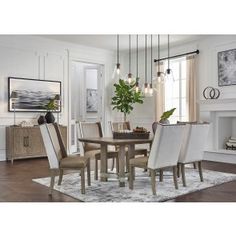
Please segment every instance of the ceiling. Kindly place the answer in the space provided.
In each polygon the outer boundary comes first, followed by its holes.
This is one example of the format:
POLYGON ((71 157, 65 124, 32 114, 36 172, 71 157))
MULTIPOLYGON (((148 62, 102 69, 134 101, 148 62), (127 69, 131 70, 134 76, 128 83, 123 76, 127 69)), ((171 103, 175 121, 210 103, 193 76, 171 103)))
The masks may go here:
MULTIPOLYGON (((92 35, 38 35, 41 37, 67 42, 78 44, 86 46, 99 48, 109 50, 116 50, 116 39, 117 39, 116 35, 94 35, 90 34, 92 35)), ((197 40, 204 36, 201 35, 170 35, 170 46, 174 46, 186 43, 197 40)), ((128 50, 128 35, 120 35, 120 50, 128 50)), ((167 35, 161 35, 160 38, 161 43, 161 47, 166 47, 167 45, 167 35)), ((144 35, 139 35, 139 48, 144 48, 144 35)), ((136 35, 132 35, 132 41, 131 46, 133 49, 136 48, 136 35)), ((157 46, 157 35, 156 35, 154 36, 153 37, 153 46, 157 46)), ((148 45, 150 45, 150 35, 148 35, 148 45)))

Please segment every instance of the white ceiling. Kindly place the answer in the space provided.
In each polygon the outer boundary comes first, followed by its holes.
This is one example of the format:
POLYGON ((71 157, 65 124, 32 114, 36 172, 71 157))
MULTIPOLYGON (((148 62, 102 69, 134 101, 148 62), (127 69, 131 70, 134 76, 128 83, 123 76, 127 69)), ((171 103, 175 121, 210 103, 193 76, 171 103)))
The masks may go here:
MULTIPOLYGON (((86 46, 93 47, 110 50, 116 50, 116 39, 117 39, 116 35, 39 35, 42 37, 56 40, 68 42, 82 45, 86 46)), ((170 45, 172 46, 186 43, 197 40, 202 37, 204 36, 200 35, 170 35, 170 45)), ((128 35, 120 35, 120 50, 127 50, 128 48, 128 35)), ((161 43, 161 47, 166 47, 167 43, 167 35, 161 35, 160 38, 161 43)), ((139 35, 139 48, 144 48, 144 35, 139 35)), ((132 35, 132 48, 136 48, 136 35, 132 35)), ((153 37, 153 46, 157 46, 157 35, 156 35, 154 36, 153 37)), ((150 45, 150 34, 148 37, 148 45, 150 45)))

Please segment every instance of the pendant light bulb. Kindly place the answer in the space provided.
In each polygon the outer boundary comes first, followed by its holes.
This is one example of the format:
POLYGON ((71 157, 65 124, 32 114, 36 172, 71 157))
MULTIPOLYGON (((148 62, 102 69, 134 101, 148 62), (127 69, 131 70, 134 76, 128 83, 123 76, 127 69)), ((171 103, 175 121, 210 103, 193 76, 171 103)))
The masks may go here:
POLYGON ((144 86, 144 94, 147 95, 148 91, 148 83, 145 83, 144 86))
POLYGON ((140 89, 139 88, 139 84, 140 83, 136 82, 135 87, 135 92, 138 93, 140 89))
POLYGON ((118 62, 116 65, 116 71, 117 75, 120 75, 120 64, 118 62))
POLYGON ((151 83, 149 86, 149 91, 148 91, 150 96, 154 95, 153 94, 153 88, 151 83))

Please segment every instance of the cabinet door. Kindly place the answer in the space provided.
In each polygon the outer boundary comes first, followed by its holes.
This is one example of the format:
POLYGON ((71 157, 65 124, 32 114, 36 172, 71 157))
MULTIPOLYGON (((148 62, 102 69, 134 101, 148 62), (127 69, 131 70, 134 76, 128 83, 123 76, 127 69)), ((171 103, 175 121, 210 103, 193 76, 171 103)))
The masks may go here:
POLYGON ((28 145, 29 140, 29 136, 27 130, 22 128, 13 128, 12 132, 13 138, 13 155, 17 157, 20 156, 27 156, 28 145))
POLYGON ((27 151, 28 156, 41 156, 45 154, 44 146, 41 134, 40 129, 39 127, 29 127, 31 128, 27 128, 29 137, 29 145, 27 151))

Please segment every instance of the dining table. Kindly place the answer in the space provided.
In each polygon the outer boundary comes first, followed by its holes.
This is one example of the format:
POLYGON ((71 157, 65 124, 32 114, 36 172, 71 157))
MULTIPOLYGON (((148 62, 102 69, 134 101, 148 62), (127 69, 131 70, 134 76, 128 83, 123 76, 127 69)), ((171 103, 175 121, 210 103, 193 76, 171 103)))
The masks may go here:
POLYGON ((133 158, 134 158, 135 154, 135 145, 140 144, 149 144, 153 143, 151 138, 145 139, 117 139, 110 137, 87 137, 85 138, 79 138, 79 141, 86 143, 90 143, 99 144, 101 145, 101 158, 100 181, 104 182, 107 181, 109 176, 107 168, 107 159, 106 159, 108 148, 108 144, 110 147, 110 145, 118 147, 119 172, 118 174, 119 184, 120 187, 124 187, 127 175, 125 172, 126 156, 126 152, 125 147, 128 147, 128 159, 133 158))

